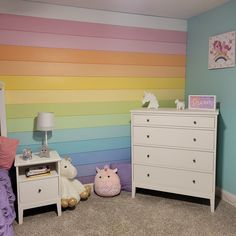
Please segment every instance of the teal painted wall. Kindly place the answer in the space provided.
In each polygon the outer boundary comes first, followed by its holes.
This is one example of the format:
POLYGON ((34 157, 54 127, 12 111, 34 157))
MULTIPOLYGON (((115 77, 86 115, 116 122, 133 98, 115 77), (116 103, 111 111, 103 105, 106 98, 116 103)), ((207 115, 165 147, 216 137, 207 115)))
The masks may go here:
POLYGON ((186 99, 189 94, 213 94, 217 96, 217 100, 220 110, 219 122, 218 143, 217 170, 217 185, 222 189, 235 195, 236 193, 236 67, 222 69, 208 70, 208 37, 231 31, 236 31, 236 22, 235 18, 236 8, 236 1, 232 0, 227 4, 205 13, 189 19, 188 24, 188 38, 187 57, 186 80, 186 99))

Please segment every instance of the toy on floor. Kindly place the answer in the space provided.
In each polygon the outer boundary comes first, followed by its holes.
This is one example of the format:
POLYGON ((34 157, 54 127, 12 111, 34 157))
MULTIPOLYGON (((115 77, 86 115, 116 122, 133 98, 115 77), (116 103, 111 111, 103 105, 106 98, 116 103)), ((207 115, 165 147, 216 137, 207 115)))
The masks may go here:
POLYGON ((72 165, 71 160, 70 158, 66 157, 61 160, 61 166, 60 170, 61 174, 61 204, 62 208, 66 208, 69 207, 73 208, 74 207, 78 204, 81 199, 85 200, 90 196, 91 190, 90 186, 85 186, 78 180, 74 178, 77 176, 77 169, 72 165))
POLYGON ((105 165, 103 169, 96 168, 97 173, 95 177, 94 189, 96 194, 100 196, 106 197, 110 197, 118 195, 120 193, 121 189, 120 179, 118 175, 117 174, 117 168, 115 169, 110 169, 108 165, 105 165))
POLYGON ((184 110, 185 109, 185 105, 184 101, 181 101, 177 99, 175 101, 177 111, 178 110, 184 110))
POLYGON ((142 101, 142 103, 144 106, 147 102, 148 104, 147 108, 154 109, 158 109, 159 105, 158 101, 155 95, 149 92, 144 92, 144 97, 142 101))

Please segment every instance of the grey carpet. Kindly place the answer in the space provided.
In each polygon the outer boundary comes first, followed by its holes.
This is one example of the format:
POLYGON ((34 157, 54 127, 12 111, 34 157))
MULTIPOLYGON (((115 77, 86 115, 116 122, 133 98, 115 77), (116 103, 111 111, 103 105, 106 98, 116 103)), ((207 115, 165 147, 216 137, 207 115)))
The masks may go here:
POLYGON ((169 195, 165 196, 156 193, 146 194, 139 192, 133 200, 129 192, 122 192, 120 195, 112 198, 105 198, 99 197, 94 194, 86 201, 82 202, 73 210, 69 210, 63 211, 61 217, 57 217, 54 206, 48 208, 36 209, 37 214, 31 211, 26 210, 23 224, 19 225, 15 221, 14 228, 15 236, 42 236, 113 236, 120 235, 124 236, 128 235, 135 236, 163 235, 194 236, 236 236, 236 208, 223 201, 219 201, 215 213, 211 213, 209 203, 203 201, 199 203, 197 199, 188 198, 183 200, 182 197, 169 195))

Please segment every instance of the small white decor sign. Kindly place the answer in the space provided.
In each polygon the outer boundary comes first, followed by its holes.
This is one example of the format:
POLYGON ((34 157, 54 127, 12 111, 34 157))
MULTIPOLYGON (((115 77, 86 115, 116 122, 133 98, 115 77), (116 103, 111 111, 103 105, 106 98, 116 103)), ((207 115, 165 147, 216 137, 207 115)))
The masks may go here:
POLYGON ((208 69, 224 68, 229 67, 234 67, 235 65, 235 32, 228 32, 226 33, 210 37, 209 40, 209 48, 208 65, 208 69))

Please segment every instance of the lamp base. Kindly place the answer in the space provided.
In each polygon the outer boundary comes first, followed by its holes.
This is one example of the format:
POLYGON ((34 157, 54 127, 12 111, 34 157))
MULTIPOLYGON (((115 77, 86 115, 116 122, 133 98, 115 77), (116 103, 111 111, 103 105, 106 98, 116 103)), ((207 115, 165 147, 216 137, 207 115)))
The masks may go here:
POLYGON ((50 154, 49 149, 47 145, 42 145, 41 148, 39 155, 41 157, 45 157, 49 158, 50 156, 50 154))

